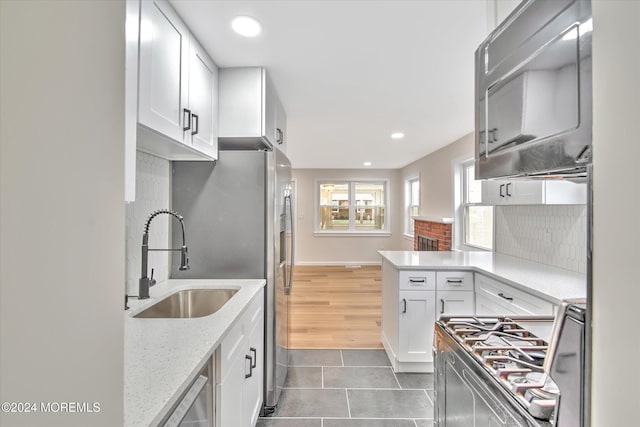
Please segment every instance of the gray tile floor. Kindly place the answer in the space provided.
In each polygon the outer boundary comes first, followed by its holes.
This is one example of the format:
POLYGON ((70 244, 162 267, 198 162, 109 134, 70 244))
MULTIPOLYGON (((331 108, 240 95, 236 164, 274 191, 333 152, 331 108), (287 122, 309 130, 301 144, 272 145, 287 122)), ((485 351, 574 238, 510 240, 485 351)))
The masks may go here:
POLYGON ((433 426, 433 374, 394 374, 384 350, 292 350, 287 381, 274 416, 258 420, 257 427, 418 427, 433 426))

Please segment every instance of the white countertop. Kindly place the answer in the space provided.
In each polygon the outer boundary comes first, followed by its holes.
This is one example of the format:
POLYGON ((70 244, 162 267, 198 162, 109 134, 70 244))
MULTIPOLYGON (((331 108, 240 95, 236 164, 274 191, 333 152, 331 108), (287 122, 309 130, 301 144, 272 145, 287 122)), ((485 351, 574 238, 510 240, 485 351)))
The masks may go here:
POLYGON ((150 289, 151 298, 146 300, 129 300, 130 310, 125 311, 124 334, 125 338, 124 377, 124 425, 128 427, 156 425, 165 416, 182 393, 190 384, 220 343, 230 326, 246 308, 248 304, 265 284, 265 279, 247 280, 209 280, 192 279, 188 280, 169 280, 158 284, 150 289), (165 296, 178 290, 191 288, 235 288, 239 290, 220 310, 209 316, 190 319, 138 319, 131 317, 165 296))
POLYGON ((580 298, 586 297, 586 275, 510 256, 489 252, 459 252, 437 251, 379 251, 378 253, 398 269, 417 270, 472 270, 501 281, 558 305, 563 299, 580 298))

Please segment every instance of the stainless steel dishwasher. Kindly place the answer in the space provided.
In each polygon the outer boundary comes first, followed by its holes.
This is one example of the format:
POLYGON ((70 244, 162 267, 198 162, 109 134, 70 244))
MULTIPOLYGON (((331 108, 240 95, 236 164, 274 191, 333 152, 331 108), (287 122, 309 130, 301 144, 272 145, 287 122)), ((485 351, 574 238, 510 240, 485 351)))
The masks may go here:
POLYGON ((174 406, 167 417, 159 425, 166 427, 215 427, 215 371, 213 363, 215 359, 215 352, 198 374, 198 375, 174 406))

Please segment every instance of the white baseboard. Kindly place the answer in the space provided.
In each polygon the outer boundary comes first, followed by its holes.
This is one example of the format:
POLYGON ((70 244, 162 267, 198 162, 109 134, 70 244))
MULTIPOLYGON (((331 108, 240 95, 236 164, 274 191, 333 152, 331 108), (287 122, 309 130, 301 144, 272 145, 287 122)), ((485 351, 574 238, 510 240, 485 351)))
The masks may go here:
POLYGON ((361 266, 377 266, 381 265, 381 261, 297 261, 296 259, 295 265, 302 266, 346 266, 350 267, 361 266))

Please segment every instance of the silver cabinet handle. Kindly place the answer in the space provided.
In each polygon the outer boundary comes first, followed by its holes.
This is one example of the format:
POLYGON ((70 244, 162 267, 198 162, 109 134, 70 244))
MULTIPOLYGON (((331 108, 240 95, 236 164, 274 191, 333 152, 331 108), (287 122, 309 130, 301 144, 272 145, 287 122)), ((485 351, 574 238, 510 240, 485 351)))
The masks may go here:
POLYGON ((500 292, 502 293, 498 293, 498 297, 499 296, 504 299, 510 301, 510 302, 513 301, 513 297, 509 297, 504 295, 504 293, 500 292))
POLYGON ((402 313, 406 313, 407 311, 407 303, 406 299, 404 299, 402 300, 403 304, 403 309, 402 313))
POLYGON ((445 301, 442 299, 440 299, 441 304, 441 308, 440 313, 443 314, 445 309, 445 301))
POLYGON ((282 144, 284 141, 283 135, 283 131, 279 128, 277 128, 276 131, 276 141, 278 144, 282 144))

